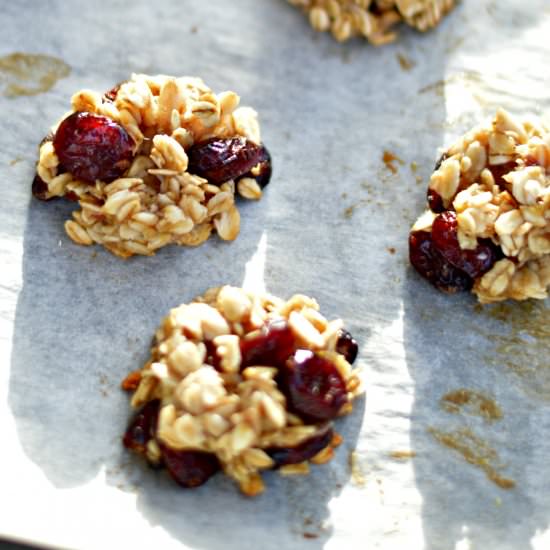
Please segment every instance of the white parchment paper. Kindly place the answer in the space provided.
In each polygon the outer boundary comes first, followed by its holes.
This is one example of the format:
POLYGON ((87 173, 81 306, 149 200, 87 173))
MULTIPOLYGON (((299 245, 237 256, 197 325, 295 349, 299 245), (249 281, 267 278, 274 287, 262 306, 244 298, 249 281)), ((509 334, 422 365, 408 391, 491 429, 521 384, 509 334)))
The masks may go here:
POLYGON ((0 98, 0 178, 2 189, 0 208, 0 420, 2 459, 0 471, 0 536, 69 548, 318 549, 545 549, 550 547, 550 398, 548 303, 478 309, 470 295, 450 297, 439 294, 408 268, 406 233, 425 203, 425 188, 440 149, 501 105, 517 114, 542 114, 550 108, 550 8, 547 0, 466 0, 434 31, 424 36, 405 29, 398 44, 376 49, 359 42, 341 45, 309 29, 306 19, 282 0, 139 1, 23 0, 1 4, 0 56, 16 51, 55 55, 73 69, 47 93, 30 97, 0 98), (266 493, 253 500, 242 497, 232 482, 219 475, 197 491, 181 491, 164 474, 152 472, 123 450, 119 440, 131 412, 119 381, 146 360, 151 334, 168 309, 222 283, 241 285, 245 279, 284 297, 299 291, 316 297, 328 317, 342 317, 361 344, 360 362, 366 375, 367 396, 338 427, 346 440, 331 463, 314 469, 309 477, 288 479, 268 472, 266 493), (217 91, 232 89, 260 113, 264 139, 274 158, 274 178, 260 203, 241 203, 241 236, 231 245, 214 238, 198 249, 168 248, 151 258, 118 259, 103 250, 76 246, 64 235, 63 224, 73 206, 60 200, 45 204, 29 198, 38 143, 55 120, 69 108, 70 95, 81 88, 107 90, 133 72, 199 75, 217 91), (503 490, 457 452, 435 441, 433 429, 445 434, 467 429, 495 452, 488 461, 498 474, 515 481, 515 489, 503 490), (460 387, 492 396, 503 410, 502 420, 490 422, 472 414, 451 414, 440 407, 441 396, 460 387), (394 174, 381 162, 385 149, 400 157, 394 174), (408 71, 400 67, 399 54, 414 64, 408 71), (402 450, 416 453, 408 458, 397 458, 402 450))

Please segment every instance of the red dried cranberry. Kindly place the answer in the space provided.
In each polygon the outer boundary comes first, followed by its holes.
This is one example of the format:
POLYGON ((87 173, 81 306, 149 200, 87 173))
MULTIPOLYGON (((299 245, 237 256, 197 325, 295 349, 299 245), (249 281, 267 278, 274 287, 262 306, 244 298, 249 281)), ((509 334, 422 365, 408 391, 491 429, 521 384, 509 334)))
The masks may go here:
POLYGON ((245 174, 241 177, 246 177, 255 179, 259 186, 263 188, 268 184, 271 178, 272 172, 272 165, 271 156, 269 152, 265 146, 261 144, 261 154, 260 159, 257 166, 259 166, 258 171, 255 175, 252 171, 245 174))
POLYGON ((342 354, 348 363, 353 364, 357 356, 358 352, 358 344, 351 334, 351 333, 346 330, 342 329, 339 332, 338 339, 336 345, 336 349, 337 353, 342 354))
POLYGON ((85 112, 76 112, 65 119, 60 125, 54 138, 54 148, 64 169, 76 177, 88 183, 93 183, 98 179, 106 182, 110 182, 119 177, 129 168, 133 153, 133 141, 124 128, 112 120, 103 116, 85 112))
POLYGON ((287 397, 289 408, 306 421, 316 422, 330 420, 336 417, 341 408, 347 401, 346 384, 335 365, 330 361, 309 350, 299 349, 285 362, 279 381, 283 391, 287 397))
POLYGON ((234 180, 246 174, 262 160, 264 155, 262 147, 242 137, 226 139, 213 138, 193 146, 188 151, 189 162, 188 172, 206 178, 212 185, 220 185, 229 180, 234 180))
POLYGON ((507 182, 503 178, 503 176, 513 171, 518 167, 515 161, 511 161, 503 164, 497 165, 489 165, 488 167, 492 174, 496 185, 503 190, 506 189, 507 182))
POLYGON ((221 371, 221 358, 217 355, 216 350, 217 349, 215 345, 212 341, 205 341, 206 353, 206 364, 213 366, 216 370, 221 371))
POLYGON ((539 160, 534 157, 530 155, 529 155, 525 158, 524 163, 526 167, 533 166, 538 166, 540 165, 539 160))
POLYGON ((40 200, 49 200, 53 197, 47 197, 48 190, 48 186, 46 182, 37 174, 33 180, 32 185, 32 195, 36 198, 40 200))
POLYGON ((175 450, 160 444, 163 462, 171 476, 180 486, 187 488, 191 488, 199 486, 203 484, 221 468, 217 457, 213 454, 199 451, 175 450))
POLYGON ((463 271, 474 279, 482 275, 491 269, 497 259, 496 246, 486 243, 479 243, 475 249, 471 250, 464 250, 460 248, 457 233, 457 220, 455 211, 446 211, 437 216, 433 222, 432 231, 432 236, 433 244, 444 258, 455 267, 463 271))
POLYGON ((123 438, 123 445, 127 448, 139 454, 145 454, 147 443, 155 436, 160 404, 160 400, 154 400, 147 403, 135 416, 131 422, 123 438))
POLYGON ((273 460, 276 468, 289 464, 295 464, 309 460, 329 445, 333 437, 333 430, 329 423, 325 428, 321 429, 317 434, 298 445, 291 448, 284 448, 274 447, 264 450, 273 460))
POLYGON ((275 366, 281 366, 291 356, 295 349, 296 343, 294 335, 285 320, 277 320, 263 326, 260 331, 260 334, 248 339, 241 340, 240 347, 242 359, 241 368, 254 365, 275 366))
POLYGON ((434 245, 432 239, 432 233, 423 231, 419 231, 410 233, 409 240, 409 255, 411 263, 418 273, 425 278, 438 289, 450 293, 454 293, 471 289, 473 281, 467 274, 455 267, 443 258, 434 245))
POLYGON ((428 204, 431 211, 435 213, 442 213, 445 209, 442 197, 433 189, 428 189, 427 198, 428 204))

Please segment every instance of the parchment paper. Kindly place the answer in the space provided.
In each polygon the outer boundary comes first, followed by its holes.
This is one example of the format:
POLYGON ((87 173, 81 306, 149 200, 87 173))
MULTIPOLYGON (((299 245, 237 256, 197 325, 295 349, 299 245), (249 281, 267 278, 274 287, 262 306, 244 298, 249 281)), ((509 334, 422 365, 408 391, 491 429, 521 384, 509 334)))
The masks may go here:
POLYGON ((2 461, 0 472, 0 536, 69 548, 318 549, 545 549, 550 547, 550 482, 548 474, 550 416, 549 303, 478 308, 472 295, 449 297, 438 293, 408 268, 406 233, 425 203, 425 188, 439 150, 501 105, 517 114, 541 114, 550 107, 550 10, 547 0, 466 0, 434 31, 424 36, 405 29, 397 44, 377 49, 358 42, 342 45, 309 29, 306 19, 282 0, 106 1, 23 0, 1 3, 0 56, 17 51, 55 56, 71 67, 71 73, 45 94, 11 98, 1 96, 0 168, 2 191, 0 206, 0 418, 2 461), (130 414, 127 396, 118 388, 122 378, 147 358, 150 336, 168 309, 222 283, 241 285, 245 279, 284 297, 299 291, 316 297, 328 317, 342 317, 361 344, 360 363, 363 367, 368 391, 351 416, 337 423, 345 441, 330 464, 314 468, 309 477, 283 478, 268 472, 266 493, 253 500, 241 496, 231 481, 219 475, 197 491, 184 491, 125 452, 119 441, 130 414), (274 178, 260 203, 241 203, 241 236, 231 245, 214 238, 198 249, 168 248, 151 257, 121 261, 100 248, 77 247, 62 230, 73 206, 61 200, 44 204, 29 198, 38 143, 55 120, 68 110, 70 95, 81 88, 106 90, 133 72, 199 75, 216 90, 232 89, 260 113, 264 139, 274 158, 274 178), (489 422, 473 407, 460 407, 459 414, 441 409, 441 396, 461 388, 482 392, 499 405, 503 417, 489 422), (515 488, 503 490, 472 462, 485 456, 487 472, 515 482, 515 488), (474 435, 462 453, 445 445, 458 433, 474 435), (395 174, 381 161, 385 150, 398 156, 395 174), (398 55, 413 63, 411 70, 402 69, 398 55))

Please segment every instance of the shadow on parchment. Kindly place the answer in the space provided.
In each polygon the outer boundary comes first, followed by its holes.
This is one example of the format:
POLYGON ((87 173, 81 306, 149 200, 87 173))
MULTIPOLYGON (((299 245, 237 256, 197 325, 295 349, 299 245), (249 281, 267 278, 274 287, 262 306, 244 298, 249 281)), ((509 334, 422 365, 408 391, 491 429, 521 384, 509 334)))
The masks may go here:
MULTIPOLYGON (((265 538, 265 528, 278 528, 282 540, 292 543, 310 536, 319 538, 319 543, 330 535, 327 504, 348 481, 347 453, 354 446, 364 409, 364 399, 358 400, 354 416, 341 421, 338 430, 347 441, 339 450, 340 458, 322 467, 314 467, 311 476, 298 479, 283 478, 269 472, 264 475, 267 493, 253 500, 240 495, 234 483, 218 474, 203 487, 192 491, 181 490, 164 473, 152 470, 122 448, 121 438, 131 413, 127 395, 119 389, 121 380, 147 360, 150 339, 160 320, 170 308, 201 293, 208 287, 227 283, 242 284, 245 262, 255 253, 260 235, 228 244, 212 240, 198 249, 167 248, 151 258, 116 259, 104 250, 79 247, 71 243, 63 232, 63 225, 74 205, 61 201, 43 203, 32 199, 24 235, 23 282, 16 309, 9 390, 9 401, 23 450, 57 488, 72 488, 88 483, 103 469, 109 484, 138 494, 136 507, 153 526, 161 526, 191 548, 223 549, 231 536, 237 537, 233 542, 243 548, 256 548, 265 538), (235 515, 226 512, 236 508, 243 523, 239 533, 235 532, 235 515), (274 517, 274 509, 282 513, 274 517)), ((259 212, 252 211, 260 205, 249 204, 242 207, 243 219, 250 213, 250 226, 242 229, 252 231, 259 212)), ((306 539, 313 545, 318 541, 306 539)))

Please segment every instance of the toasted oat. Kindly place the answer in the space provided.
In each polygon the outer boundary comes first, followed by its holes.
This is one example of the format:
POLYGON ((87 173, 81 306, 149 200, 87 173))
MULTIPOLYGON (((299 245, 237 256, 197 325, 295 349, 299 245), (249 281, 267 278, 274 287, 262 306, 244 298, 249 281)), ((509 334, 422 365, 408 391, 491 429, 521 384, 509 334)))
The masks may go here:
MULTIPOLYGON (((36 196, 40 198, 67 197, 77 200, 81 209, 73 212, 73 219, 65 223, 66 234, 76 243, 82 245, 101 244, 114 254, 126 259, 134 254, 149 255, 169 244, 196 246, 204 242, 215 230, 223 240, 234 240, 240 232, 240 217, 235 202, 235 189, 246 199, 259 200, 263 192, 256 179, 260 164, 234 182, 230 180, 214 185, 207 179, 190 172, 188 153, 193 146, 216 138, 227 140, 240 137, 257 147, 261 142, 257 114, 253 109, 239 106, 239 95, 229 91, 216 94, 199 79, 187 77, 176 78, 162 75, 153 76, 134 74, 128 81, 121 84, 111 101, 88 89, 75 93, 71 100, 73 111, 105 116, 121 126, 133 140, 134 148, 130 166, 119 178, 108 183, 100 180, 91 183, 83 182, 62 167, 51 140, 44 141, 40 146, 37 173, 46 189, 36 196)), ((51 131, 55 134, 64 117, 51 131)))
POLYGON ((322 32, 330 31, 337 41, 342 42, 354 37, 363 37, 377 47, 394 41, 398 35, 395 29, 396 24, 403 22, 423 32, 435 27, 441 20, 455 5, 455 0, 287 0, 290 4, 294 5, 308 15, 310 25, 316 30, 322 32))
MULTIPOLYGON (((163 447, 179 452, 203 452, 215 455, 224 472, 235 480, 245 494, 252 496, 264 490, 260 471, 280 466, 280 474, 287 475, 309 472, 308 460, 313 464, 323 464, 331 459, 342 438, 332 431, 330 421, 314 421, 289 410, 288 400, 277 376, 282 366, 268 363, 242 364, 250 359, 250 342, 275 322, 279 330, 286 326, 293 343, 286 353, 293 357, 297 348, 314 350, 317 357, 330 360, 345 385, 347 405, 362 392, 358 371, 353 369, 344 356, 334 351, 334 342, 328 348, 325 342, 332 342, 334 337, 325 334, 342 325, 341 321, 327 321, 318 311, 318 304, 307 296, 297 295, 286 301, 267 295, 260 295, 235 287, 226 286, 209 290, 190 304, 184 304, 172 309, 157 331, 150 359, 144 367, 127 378, 123 387, 134 390, 132 405, 136 407, 158 403, 158 422, 154 428, 154 436, 147 443, 145 456, 156 464, 162 460, 163 447), (262 319, 260 330, 251 322, 253 311, 262 319), (280 455, 294 451, 296 459, 281 460, 280 455), (308 454, 306 445, 316 445, 308 454), (316 323, 316 329, 308 318, 316 323)), ((338 415, 351 411, 351 407, 342 407, 338 415)), ((130 429, 127 436, 131 438, 135 432, 130 429)), ((270 353, 277 353, 276 349, 269 347, 270 353)))

